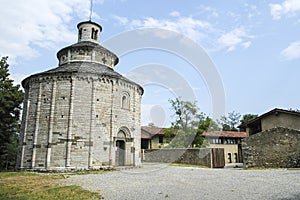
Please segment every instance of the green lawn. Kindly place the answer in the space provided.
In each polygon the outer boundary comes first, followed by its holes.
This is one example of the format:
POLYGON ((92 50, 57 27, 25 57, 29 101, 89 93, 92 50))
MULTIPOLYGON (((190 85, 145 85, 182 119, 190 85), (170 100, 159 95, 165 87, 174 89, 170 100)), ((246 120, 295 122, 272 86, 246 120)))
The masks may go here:
POLYGON ((11 200, 39 200, 37 199, 48 200, 62 199, 65 200, 73 200, 102 199, 100 194, 96 193, 85 190, 78 186, 60 186, 59 184, 60 180, 67 176, 64 174, 42 174, 23 172, 0 172, 0 199, 11 200))

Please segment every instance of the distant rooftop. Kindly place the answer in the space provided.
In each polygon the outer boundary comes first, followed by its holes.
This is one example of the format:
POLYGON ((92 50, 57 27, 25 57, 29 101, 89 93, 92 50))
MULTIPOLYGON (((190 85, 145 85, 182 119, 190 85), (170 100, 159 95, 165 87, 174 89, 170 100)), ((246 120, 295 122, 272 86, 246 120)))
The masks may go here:
POLYGON ((248 136, 249 135, 245 132, 241 132, 229 131, 214 131, 212 132, 205 132, 201 135, 203 136, 206 137, 210 137, 227 138, 244 138, 248 136))

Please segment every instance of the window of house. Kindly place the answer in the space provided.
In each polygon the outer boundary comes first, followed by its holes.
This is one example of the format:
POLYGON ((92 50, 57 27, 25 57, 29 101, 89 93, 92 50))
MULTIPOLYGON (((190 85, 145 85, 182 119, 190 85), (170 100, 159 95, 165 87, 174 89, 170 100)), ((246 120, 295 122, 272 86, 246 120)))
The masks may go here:
POLYGON ((159 135, 159 143, 162 144, 163 142, 163 136, 161 135, 159 135))
POLYGON ((236 164, 238 161, 238 157, 237 153, 234 153, 234 158, 236 164))
POLYGON ((226 143, 229 144, 236 144, 237 143, 236 139, 228 139, 230 138, 226 139, 226 143))
POLYGON ((231 153, 228 153, 228 163, 232 163, 231 153))
POLYGON ((222 139, 220 138, 214 138, 213 140, 212 138, 212 143, 215 144, 222 144, 222 139))

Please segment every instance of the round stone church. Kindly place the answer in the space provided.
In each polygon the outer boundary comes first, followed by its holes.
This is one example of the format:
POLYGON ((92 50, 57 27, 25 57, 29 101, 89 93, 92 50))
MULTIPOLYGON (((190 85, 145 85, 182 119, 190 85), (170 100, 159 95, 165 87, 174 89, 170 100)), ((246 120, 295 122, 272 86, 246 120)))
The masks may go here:
POLYGON ((141 132, 140 120, 141 110, 141 100, 143 93, 143 87, 114 71, 114 67, 118 64, 118 57, 113 53, 100 45, 100 34, 102 27, 97 23, 90 21, 78 23, 78 42, 62 49, 56 54, 59 61, 58 67, 44 72, 32 75, 21 81, 25 91, 21 132, 17 164, 17 168, 21 170, 31 169, 36 170, 77 169, 96 169, 106 166, 110 167, 117 166, 136 166, 141 164, 140 152, 141 132))

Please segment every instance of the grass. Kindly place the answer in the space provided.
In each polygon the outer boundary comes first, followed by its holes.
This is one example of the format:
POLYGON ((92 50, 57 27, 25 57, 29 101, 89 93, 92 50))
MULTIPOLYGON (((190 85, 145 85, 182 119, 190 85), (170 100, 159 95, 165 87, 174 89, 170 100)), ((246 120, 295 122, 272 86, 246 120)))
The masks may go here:
POLYGON ((210 168, 207 166, 198 165, 188 164, 175 163, 171 163, 170 166, 177 166, 186 167, 190 167, 205 168, 210 168))
POLYGON ((246 168, 242 168, 245 170, 286 170, 287 168, 272 167, 250 167, 246 168))
MULTIPOLYGON (((74 200, 101 199, 101 195, 97 193, 85 190, 78 186, 60 186, 59 183, 65 176, 64 174, 43 174, 24 172, 0 172, 0 199, 11 200, 37 200, 41 199, 46 200, 60 199, 69 200, 74 200)), ((70 175, 70 173, 67 174, 70 175)))

